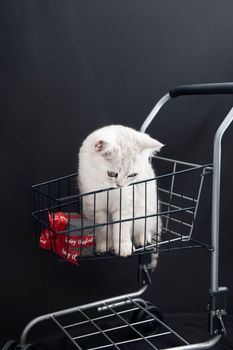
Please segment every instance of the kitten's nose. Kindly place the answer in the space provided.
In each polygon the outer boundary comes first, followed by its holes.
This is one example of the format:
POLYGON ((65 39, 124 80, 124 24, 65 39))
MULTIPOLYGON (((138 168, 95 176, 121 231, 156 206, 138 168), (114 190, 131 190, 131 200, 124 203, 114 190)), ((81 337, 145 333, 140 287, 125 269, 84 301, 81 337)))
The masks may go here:
POLYGON ((117 187, 123 187, 125 185, 121 184, 120 185, 117 181, 117 185, 116 183, 117 187))

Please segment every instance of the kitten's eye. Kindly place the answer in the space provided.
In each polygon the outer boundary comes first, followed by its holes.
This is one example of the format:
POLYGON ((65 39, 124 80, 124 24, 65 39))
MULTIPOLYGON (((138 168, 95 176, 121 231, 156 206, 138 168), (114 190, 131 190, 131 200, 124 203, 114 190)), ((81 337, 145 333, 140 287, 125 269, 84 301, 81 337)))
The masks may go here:
POLYGON ((109 177, 113 177, 117 178, 118 174, 114 172, 108 171, 107 172, 107 173, 109 177))
POLYGON ((137 173, 133 173, 129 175, 128 174, 128 179, 129 177, 133 177, 137 176, 137 173))

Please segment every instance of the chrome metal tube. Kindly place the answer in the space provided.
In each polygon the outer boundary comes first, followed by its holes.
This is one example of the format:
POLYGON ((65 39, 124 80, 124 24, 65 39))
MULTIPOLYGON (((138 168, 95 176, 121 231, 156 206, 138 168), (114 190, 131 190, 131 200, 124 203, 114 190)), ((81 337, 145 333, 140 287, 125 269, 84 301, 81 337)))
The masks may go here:
POLYGON ((162 97, 156 104, 143 123, 140 129, 140 131, 144 133, 153 120, 155 116, 156 116, 159 111, 167 101, 171 99, 171 97, 169 93, 168 93, 162 97))
MULTIPOLYGON (((222 335, 218 335, 209 340, 205 342, 193 344, 183 345, 175 347, 172 347, 172 350, 193 350, 208 349, 212 347, 220 340, 221 336, 222 335)), ((163 350, 171 350, 171 348, 167 348, 163 350)))
POLYGON ((219 256, 219 227, 220 205, 220 191, 221 169, 221 144, 222 138, 225 132, 233 120, 233 107, 219 127, 215 135, 214 141, 213 158, 213 174, 212 197, 212 221, 211 238, 212 246, 214 249, 211 255, 211 289, 214 293, 218 291, 218 278, 219 256))

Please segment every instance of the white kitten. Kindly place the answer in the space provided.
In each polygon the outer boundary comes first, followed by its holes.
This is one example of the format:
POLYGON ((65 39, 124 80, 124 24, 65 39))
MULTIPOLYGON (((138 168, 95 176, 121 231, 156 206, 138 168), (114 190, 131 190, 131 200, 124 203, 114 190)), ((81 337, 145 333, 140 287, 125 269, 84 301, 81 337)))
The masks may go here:
POLYGON ((84 141, 80 149, 79 156, 79 183, 80 193, 85 193, 108 188, 114 188, 110 190, 88 195, 83 197, 83 215, 88 219, 94 219, 96 224, 100 224, 122 220, 127 220, 122 222, 111 225, 100 226, 95 229, 96 235, 96 252, 101 253, 113 250, 117 255, 126 256, 131 255, 135 247, 140 247, 151 242, 152 237, 155 237, 160 231, 160 219, 156 217, 126 221, 129 219, 157 213, 158 207, 156 181, 151 181, 130 186, 131 183, 153 178, 155 174, 149 161, 149 157, 162 148, 162 144, 148 135, 137 131, 131 128, 118 125, 110 125, 97 130, 90 134, 84 141))

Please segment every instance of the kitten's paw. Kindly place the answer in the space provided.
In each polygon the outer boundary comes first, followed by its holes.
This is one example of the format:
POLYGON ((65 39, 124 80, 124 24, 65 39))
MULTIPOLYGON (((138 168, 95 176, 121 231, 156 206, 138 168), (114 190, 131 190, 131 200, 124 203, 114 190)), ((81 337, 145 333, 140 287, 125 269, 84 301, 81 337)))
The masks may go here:
POLYGON ((96 253, 97 255, 101 255, 106 253, 106 241, 98 241, 100 242, 96 242, 96 253))
POLYGON ((144 234, 136 235, 133 237, 133 242, 136 247, 143 247, 149 244, 151 244, 152 240, 152 237, 150 232, 149 231, 146 235, 146 239, 144 234))
POLYGON ((133 247, 135 246, 133 246, 131 241, 127 242, 122 242, 119 248, 119 244, 116 244, 114 247, 114 253, 117 255, 124 257, 126 257, 132 254, 135 248, 133 247))

